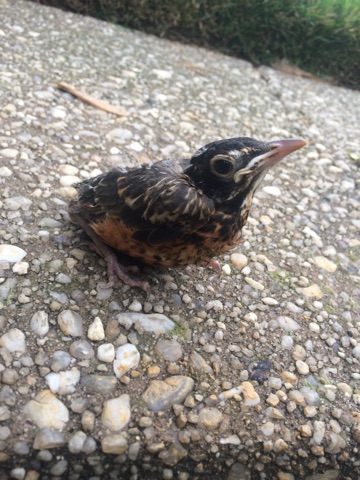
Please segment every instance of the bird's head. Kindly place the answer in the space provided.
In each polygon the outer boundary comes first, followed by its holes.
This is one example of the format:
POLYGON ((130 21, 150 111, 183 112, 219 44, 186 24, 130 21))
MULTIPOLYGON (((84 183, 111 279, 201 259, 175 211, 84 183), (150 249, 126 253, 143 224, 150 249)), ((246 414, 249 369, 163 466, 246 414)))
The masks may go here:
POLYGON ((222 203, 237 197, 245 197, 252 195, 270 168, 276 164, 289 154, 305 146, 306 142, 301 139, 285 139, 267 142, 262 142, 248 137, 239 137, 212 142, 206 145, 193 154, 188 167, 185 171, 193 180, 198 188, 217 203, 222 203))

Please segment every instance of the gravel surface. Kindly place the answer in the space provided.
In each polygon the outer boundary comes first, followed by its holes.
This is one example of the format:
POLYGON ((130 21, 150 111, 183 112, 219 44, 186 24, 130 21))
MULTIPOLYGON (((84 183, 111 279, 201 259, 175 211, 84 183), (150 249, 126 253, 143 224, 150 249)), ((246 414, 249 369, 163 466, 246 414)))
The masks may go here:
POLYGON ((0 193, 0 479, 210 479, 243 480, 251 479, 310 480, 357 479, 360 474, 360 265, 359 130, 360 93, 290 76, 208 51, 161 40, 112 25, 19 0, 0 0, 1 72, 0 193), (84 235, 63 215, 74 192, 73 183, 118 165, 129 166, 171 157, 185 157, 209 141, 232 136, 252 136, 261 140, 298 135, 308 139, 310 145, 272 170, 257 193, 242 244, 232 254, 220 258, 222 274, 208 268, 189 266, 184 269, 141 268, 140 277, 150 282, 151 294, 119 284, 108 290, 104 262, 86 246, 84 235), (57 89, 57 81, 66 81, 94 96, 125 108, 123 117, 102 112, 57 89))

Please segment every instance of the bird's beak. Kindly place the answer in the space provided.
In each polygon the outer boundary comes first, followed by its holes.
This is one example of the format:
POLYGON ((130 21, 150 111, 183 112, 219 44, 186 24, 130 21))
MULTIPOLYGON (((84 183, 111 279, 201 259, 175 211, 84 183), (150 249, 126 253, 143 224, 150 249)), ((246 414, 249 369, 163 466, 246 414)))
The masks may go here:
POLYGON ((260 156, 256 159, 259 168, 269 168, 276 164, 288 155, 305 146, 307 143, 305 140, 297 138, 292 139, 284 139, 272 141, 268 143, 271 149, 271 150, 260 156))
POLYGON ((268 170, 288 155, 305 146, 308 143, 302 139, 283 139, 274 141, 266 143, 269 148, 270 146, 270 150, 253 158, 249 163, 246 168, 235 173, 233 182, 238 183, 244 175, 248 174, 256 176, 260 173, 268 170))

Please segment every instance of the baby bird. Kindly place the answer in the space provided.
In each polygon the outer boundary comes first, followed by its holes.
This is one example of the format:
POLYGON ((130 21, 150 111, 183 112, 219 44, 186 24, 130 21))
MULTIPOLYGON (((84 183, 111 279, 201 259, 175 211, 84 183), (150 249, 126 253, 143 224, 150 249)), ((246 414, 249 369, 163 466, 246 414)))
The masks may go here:
POLYGON ((69 213, 71 220, 83 228, 95 245, 95 249, 107 262, 109 286, 113 285, 118 278, 130 286, 137 286, 148 292, 149 284, 131 277, 126 268, 119 263, 115 250, 148 264, 172 267, 190 264, 208 264, 213 257, 223 254, 236 246, 241 240, 241 230, 247 220, 254 193, 270 168, 291 153, 303 147, 307 143, 301 139, 287 139, 265 142, 246 137, 239 137, 212 142, 202 147, 187 160, 167 160, 128 169, 119 167, 100 175, 77 184, 78 196, 70 202, 69 213))

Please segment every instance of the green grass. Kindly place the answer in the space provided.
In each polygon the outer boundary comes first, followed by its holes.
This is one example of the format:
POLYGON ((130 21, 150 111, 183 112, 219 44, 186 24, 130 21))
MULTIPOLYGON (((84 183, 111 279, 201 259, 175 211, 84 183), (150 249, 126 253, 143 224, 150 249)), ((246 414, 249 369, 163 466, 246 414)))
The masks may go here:
POLYGON ((180 324, 182 323, 175 321, 175 325, 173 329, 166 333, 165 336, 166 338, 171 339, 175 337, 185 339, 186 331, 185 327, 180 324))
POLYGON ((330 77, 339 84, 360 89, 360 0, 221 0, 34 0, 46 4, 68 9, 157 35, 210 47, 249 60, 255 64, 270 64, 275 61, 284 58, 294 65, 321 77, 330 77))

